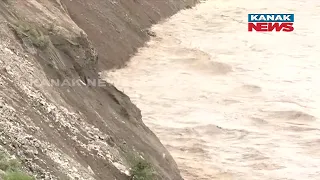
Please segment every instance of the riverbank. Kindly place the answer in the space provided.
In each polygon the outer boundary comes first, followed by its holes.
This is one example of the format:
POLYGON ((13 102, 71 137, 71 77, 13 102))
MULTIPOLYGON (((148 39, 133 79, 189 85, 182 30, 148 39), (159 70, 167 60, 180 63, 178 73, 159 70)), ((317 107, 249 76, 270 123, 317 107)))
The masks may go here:
POLYGON ((92 41, 94 46, 99 53, 99 62, 98 66, 100 70, 123 67, 132 55, 136 52, 138 48, 142 47, 149 38, 147 29, 153 24, 155 24, 174 14, 180 10, 194 6, 199 0, 164 0, 159 1, 137 0, 104 1, 100 0, 87 1, 83 0, 76 1, 62 0, 71 17, 76 23, 80 27, 88 34, 88 38, 92 41))

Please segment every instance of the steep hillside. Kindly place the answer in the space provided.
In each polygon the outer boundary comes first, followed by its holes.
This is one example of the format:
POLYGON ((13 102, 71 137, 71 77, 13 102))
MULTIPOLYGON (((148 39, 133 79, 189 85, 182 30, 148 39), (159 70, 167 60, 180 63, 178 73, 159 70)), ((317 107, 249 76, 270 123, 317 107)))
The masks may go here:
POLYGON ((78 0, 67 0, 60 2, 60 0, 0 0, 0 146, 19 158, 28 173, 35 175, 37 179, 72 179, 127 180, 131 178, 130 170, 134 165, 134 159, 141 157, 151 164, 155 171, 157 179, 168 179, 177 180, 182 179, 176 164, 168 152, 153 133, 142 123, 140 111, 130 100, 127 96, 108 83, 98 86, 89 86, 89 81, 99 79, 99 69, 118 67, 124 64, 132 53, 147 40, 147 35, 144 30, 153 23, 187 5, 185 2, 168 0, 149 2, 145 0, 94 0, 90 1, 78 0), (80 84, 72 85, 48 86, 50 80, 57 80, 64 81, 79 80, 80 84))

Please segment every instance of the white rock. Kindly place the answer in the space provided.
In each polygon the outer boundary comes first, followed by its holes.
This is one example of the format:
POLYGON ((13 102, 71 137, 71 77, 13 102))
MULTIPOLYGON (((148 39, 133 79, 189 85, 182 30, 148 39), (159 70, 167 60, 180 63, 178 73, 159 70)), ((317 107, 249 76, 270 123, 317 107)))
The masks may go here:
POLYGON ((4 51, 10 53, 12 56, 14 54, 10 49, 6 48, 4 48, 4 51))
POLYGON ((130 174, 127 168, 123 165, 117 162, 113 162, 113 165, 121 172, 129 176, 130 176, 130 174))

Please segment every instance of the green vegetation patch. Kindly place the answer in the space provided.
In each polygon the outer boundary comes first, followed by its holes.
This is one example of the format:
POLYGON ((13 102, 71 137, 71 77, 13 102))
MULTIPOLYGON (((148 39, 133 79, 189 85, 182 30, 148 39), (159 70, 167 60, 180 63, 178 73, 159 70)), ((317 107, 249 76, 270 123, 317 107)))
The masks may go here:
POLYGON ((132 155, 131 157, 130 155, 129 162, 131 167, 130 171, 131 177, 133 180, 155 180, 155 171, 151 163, 149 163, 149 162, 138 155, 132 155))
POLYGON ((4 175, 3 180, 34 180, 34 178, 22 172, 15 171, 13 172, 8 172, 4 175))
POLYGON ((22 166, 20 162, 16 159, 9 158, 9 156, 5 153, 0 151, 0 171, 2 171, 2 173, 0 175, 3 180, 33 180, 35 179, 22 171, 22 166))
POLYGON ((11 25, 16 34, 22 41, 26 39, 28 40, 36 47, 43 50, 44 49, 48 47, 50 40, 49 36, 45 35, 41 29, 32 24, 24 22, 16 22, 15 24, 11 25))

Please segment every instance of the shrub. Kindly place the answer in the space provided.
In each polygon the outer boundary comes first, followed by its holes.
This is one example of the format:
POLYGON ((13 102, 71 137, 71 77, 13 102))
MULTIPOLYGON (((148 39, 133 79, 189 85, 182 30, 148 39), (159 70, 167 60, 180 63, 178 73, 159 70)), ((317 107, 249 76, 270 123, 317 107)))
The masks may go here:
POLYGON ((151 164, 145 160, 140 157, 135 156, 131 163, 132 163, 131 172, 130 170, 131 178, 134 180, 154 180, 154 177, 155 173, 153 168, 151 164))
POLYGON ((7 155, 3 152, 0 152, 0 170, 5 171, 15 171, 20 169, 21 167, 21 165, 19 161, 15 159, 9 159, 7 155))
POLYGON ((21 166, 20 162, 14 159, 9 159, 11 160, 5 159, 1 159, 0 162, 0 169, 3 171, 15 171, 20 169, 21 167, 21 166))
MULTIPOLYGON (((21 164, 18 160, 14 159, 10 159, 4 152, 0 152, 0 170, 4 172, 4 174, 2 174, 2 179, 5 180, 34 180, 34 178, 21 171, 21 164)), ((1 180, 1 176, 0 178, 1 180)))
POLYGON ((50 41, 49 37, 43 34, 43 33, 40 29, 33 25, 23 22, 18 22, 14 24, 16 25, 11 25, 17 36, 22 40, 27 39, 31 41, 34 46, 41 49, 45 49, 48 45, 50 41))

